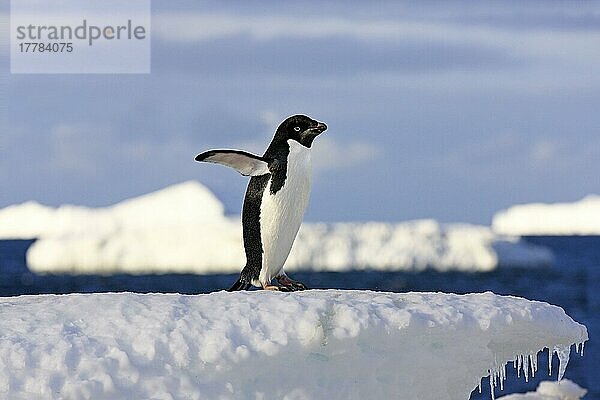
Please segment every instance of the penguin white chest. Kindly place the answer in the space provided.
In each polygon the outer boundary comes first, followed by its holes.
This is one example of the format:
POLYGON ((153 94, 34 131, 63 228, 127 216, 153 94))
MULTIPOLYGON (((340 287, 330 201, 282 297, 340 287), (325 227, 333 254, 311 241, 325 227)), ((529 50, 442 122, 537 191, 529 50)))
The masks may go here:
POLYGON ((271 194, 271 182, 270 180, 262 196, 260 215, 261 241, 263 250, 261 271, 259 277, 259 281, 266 284, 280 273, 289 254, 302 221, 309 200, 311 187, 311 164, 310 149, 293 140, 288 140, 290 151, 288 155, 286 177, 283 187, 274 194, 271 194))

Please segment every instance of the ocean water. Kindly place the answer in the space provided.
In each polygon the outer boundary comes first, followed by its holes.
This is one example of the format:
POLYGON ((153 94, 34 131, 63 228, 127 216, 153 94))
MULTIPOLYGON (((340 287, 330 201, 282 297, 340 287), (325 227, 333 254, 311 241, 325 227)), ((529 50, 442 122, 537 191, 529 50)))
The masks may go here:
MULTIPOLYGON (((442 273, 430 271, 416 273, 392 272, 294 273, 293 277, 313 288, 366 289, 399 292, 414 291, 439 291, 461 293, 490 291, 499 294, 520 296, 561 306, 571 317, 587 326, 590 338, 585 347, 585 354, 582 358, 572 350, 570 362, 565 376, 589 390, 586 400, 600 400, 600 345, 595 341, 600 332, 600 236, 581 236, 577 237, 526 237, 527 241, 552 248, 557 261, 552 268, 528 269, 500 269, 485 273, 442 273)), ((185 274, 146 275, 136 276, 123 274, 107 276, 37 275, 26 269, 25 254, 33 240, 0 240, 0 296, 15 296, 24 294, 129 291, 145 293, 150 292, 176 292, 188 294, 206 293, 227 288, 235 281, 236 276, 231 274, 206 276, 185 274)), ((538 356, 539 372, 526 383, 523 377, 517 378, 511 364, 507 367, 508 377, 505 385, 510 393, 534 390, 540 380, 556 379, 557 368, 553 368, 553 377, 548 376, 547 353, 538 356)), ((470 399, 490 399, 490 390, 486 379, 483 383, 481 395, 475 390, 470 399)), ((496 388, 496 397, 505 394, 496 388)), ((555 355, 554 364, 558 362, 555 355)))

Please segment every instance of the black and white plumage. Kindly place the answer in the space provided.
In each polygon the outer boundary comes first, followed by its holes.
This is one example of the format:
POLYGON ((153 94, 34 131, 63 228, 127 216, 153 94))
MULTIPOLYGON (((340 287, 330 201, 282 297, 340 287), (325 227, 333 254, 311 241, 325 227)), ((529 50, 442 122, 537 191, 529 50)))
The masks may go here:
POLYGON ((245 196, 242 214, 243 240, 247 260, 238 280, 229 290, 246 290, 252 285, 272 290, 292 291, 305 289, 304 284, 290 279, 283 270, 283 266, 289 254, 303 218, 309 200, 311 185, 311 149, 313 141, 317 136, 327 129, 326 125, 303 115, 296 115, 287 118, 281 123, 263 156, 258 156, 244 151, 227 149, 206 151, 195 157, 196 161, 222 164, 234 168, 243 175, 251 176, 245 196), (273 277, 278 281, 278 285, 272 285, 273 277))

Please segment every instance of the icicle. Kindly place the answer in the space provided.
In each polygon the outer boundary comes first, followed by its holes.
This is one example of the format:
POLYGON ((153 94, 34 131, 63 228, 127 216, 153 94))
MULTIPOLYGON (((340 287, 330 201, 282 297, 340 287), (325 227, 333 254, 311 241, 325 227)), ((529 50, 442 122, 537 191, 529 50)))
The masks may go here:
POLYGON ((478 385, 479 392, 481 395, 482 391, 482 380, 481 378, 478 385))
POLYGON ((552 368, 553 352, 549 347, 548 349, 548 353, 549 357, 548 358, 549 372, 549 376, 553 375, 552 374, 552 368))
POLYGON ((491 399, 494 400, 495 400, 495 396, 494 389, 495 385, 494 384, 494 380, 492 371, 490 371, 490 379, 489 379, 491 394, 491 399))
POLYGON ((563 377, 565 371, 569 360, 570 350, 570 345, 566 346, 556 347, 554 349, 558 357, 559 361, 558 381, 560 381, 563 377))
POLYGON ((537 353, 533 354, 530 354, 530 361, 532 368, 532 377, 535 377, 535 375, 537 371, 537 353))
POLYGON ((520 373, 522 368, 522 355, 518 355, 517 358, 517 377, 520 377, 520 373))
POLYGON ((519 357, 521 357, 520 361, 521 365, 521 369, 524 376, 525 373, 525 368, 524 370, 525 363, 525 359, 523 354, 521 354, 521 356, 519 357))
POLYGON ((580 345, 580 356, 583 356, 584 354, 584 343, 586 342, 581 342, 580 345))
POLYGON ((525 356, 524 358, 523 356, 523 369, 526 383, 527 381, 528 383, 529 375, 529 356, 525 356))
POLYGON ((502 392, 504 389, 504 385, 503 385, 505 377, 504 370, 504 366, 497 372, 499 372, 499 376, 500 388, 502 392))

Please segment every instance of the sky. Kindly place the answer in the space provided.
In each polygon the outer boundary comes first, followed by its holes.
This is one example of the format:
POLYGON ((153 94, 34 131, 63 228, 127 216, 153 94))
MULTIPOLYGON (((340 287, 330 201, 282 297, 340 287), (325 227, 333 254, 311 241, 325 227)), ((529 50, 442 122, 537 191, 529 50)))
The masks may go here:
MULTIPOLYGON (((315 170, 307 221, 398 221, 423 218, 488 224, 496 211, 517 203, 575 201, 600 189, 600 2, 394 2, 300 1, 283 4, 278 1, 196 1, 152 0, 152 72, 148 74, 87 74, 27 75, 9 74, 7 49, 1 51, 3 128, 0 133, 0 207, 31 200, 54 206, 64 203, 103 206, 189 179, 201 181, 223 201, 229 214, 239 214, 247 179, 224 167, 194 163, 194 156, 207 149, 234 147, 262 154, 279 122, 289 115, 303 113, 328 124, 329 130, 315 141, 313 155, 315 170)), ((6 20, 6 4, 0 10, 6 20)))

